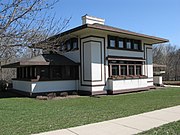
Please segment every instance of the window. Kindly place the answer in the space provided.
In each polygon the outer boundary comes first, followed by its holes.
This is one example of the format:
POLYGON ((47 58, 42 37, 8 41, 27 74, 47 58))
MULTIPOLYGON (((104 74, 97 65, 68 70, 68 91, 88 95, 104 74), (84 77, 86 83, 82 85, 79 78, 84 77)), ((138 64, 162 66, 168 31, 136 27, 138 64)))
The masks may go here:
POLYGON ((129 65, 129 75, 135 75, 134 72, 134 65, 129 65))
POLYGON ((141 50, 141 42, 138 40, 134 40, 133 46, 135 47, 133 49, 137 50, 141 50))
POLYGON ((121 75, 127 75, 127 66, 125 65, 121 65, 121 75))
POLYGON ((73 50, 78 49, 78 39, 77 38, 73 38, 72 41, 72 48, 73 50))
POLYGON ((141 75, 142 74, 141 71, 141 66, 136 66, 136 75, 141 75))
POLYGON ((65 51, 63 50, 70 51, 77 50, 78 48, 78 39, 76 38, 72 38, 66 41, 66 42, 61 44, 60 51, 65 51))
POLYGON ((135 50, 133 51, 137 50, 141 50, 141 40, 129 39, 122 38, 120 37, 112 36, 108 36, 108 44, 109 42, 108 46, 109 48, 116 49, 135 50))
POLYGON ((77 42, 73 42, 73 49, 77 49, 77 42))
POLYGON ((71 50, 71 45, 69 41, 67 43, 67 50, 71 50))
POLYGON ((139 46, 137 43, 134 43, 134 49, 137 50, 138 50, 139 46))
POLYGON ((115 40, 111 39, 110 42, 110 47, 115 48, 115 40))
POLYGON ((138 75, 136 76, 142 75, 142 63, 143 65, 142 61, 128 61, 124 60, 126 61, 120 60, 111 60, 107 61, 109 62, 111 73, 110 71, 110 76, 115 75, 120 75, 127 76, 131 75, 135 76, 138 75))
POLYGON ((131 40, 127 39, 126 42, 126 47, 127 49, 131 49, 131 40))
POLYGON ((49 70, 48 66, 39 66, 37 69, 37 77, 39 75, 41 80, 45 80, 50 78, 49 70))
POLYGON ((62 71, 61 67, 57 66, 58 67, 53 67, 52 70, 52 78, 55 79, 62 79, 62 71))
POLYGON ((112 65, 112 75, 119 75, 119 65, 112 65))
POLYGON ((109 47, 111 48, 115 48, 116 46, 116 37, 109 36, 108 39, 109 37, 109 47))
POLYGON ((124 44, 123 39, 119 38, 118 43, 118 48, 123 48, 124 46, 124 44))

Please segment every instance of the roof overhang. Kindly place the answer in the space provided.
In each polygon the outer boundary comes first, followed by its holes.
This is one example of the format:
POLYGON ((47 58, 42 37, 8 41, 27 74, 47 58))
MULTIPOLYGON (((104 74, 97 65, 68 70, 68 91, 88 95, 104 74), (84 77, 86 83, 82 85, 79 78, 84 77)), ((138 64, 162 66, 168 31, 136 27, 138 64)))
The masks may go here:
POLYGON ((36 61, 19 61, 21 62, 12 63, 5 65, 2 66, 2 68, 15 68, 19 67, 32 66, 43 66, 50 65, 50 62, 46 62, 38 61, 40 62, 36 61))
POLYGON ((105 25, 97 24, 84 24, 86 25, 82 25, 78 27, 71 29, 60 34, 53 36, 54 37, 63 36, 68 34, 71 35, 78 35, 88 31, 88 32, 92 31, 93 33, 94 31, 101 32, 106 32, 108 34, 118 35, 122 37, 129 38, 137 39, 142 40, 146 43, 149 44, 157 44, 162 43, 169 42, 169 40, 164 38, 157 37, 144 34, 139 33, 126 30, 113 27, 105 25))

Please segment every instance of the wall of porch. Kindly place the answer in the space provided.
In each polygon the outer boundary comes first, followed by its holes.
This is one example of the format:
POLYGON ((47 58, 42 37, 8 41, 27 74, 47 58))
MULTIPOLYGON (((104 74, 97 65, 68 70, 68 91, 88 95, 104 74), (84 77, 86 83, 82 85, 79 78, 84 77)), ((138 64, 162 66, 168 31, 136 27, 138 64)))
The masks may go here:
POLYGON ((12 81, 13 85, 13 89, 14 89, 24 92, 33 93, 31 94, 36 93, 41 93, 52 92, 69 91, 74 91, 78 89, 78 81, 76 80, 66 80, 50 81, 40 81, 36 82, 26 81, 18 80, 14 80, 12 81))
POLYGON ((108 82, 109 90, 115 91, 119 90, 117 91, 122 90, 126 90, 135 89, 148 88, 147 78, 143 78, 145 79, 127 79, 121 80, 115 79, 117 80, 109 79, 108 82))

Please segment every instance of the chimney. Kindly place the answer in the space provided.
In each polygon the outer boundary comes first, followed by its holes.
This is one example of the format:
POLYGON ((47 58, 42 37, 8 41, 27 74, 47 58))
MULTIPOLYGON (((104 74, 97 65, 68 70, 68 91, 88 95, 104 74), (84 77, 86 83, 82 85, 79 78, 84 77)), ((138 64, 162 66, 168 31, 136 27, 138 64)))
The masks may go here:
POLYGON ((98 18, 96 17, 90 16, 86 14, 87 15, 82 16, 82 22, 83 26, 85 24, 92 24, 96 23, 104 25, 105 21, 105 19, 98 18))

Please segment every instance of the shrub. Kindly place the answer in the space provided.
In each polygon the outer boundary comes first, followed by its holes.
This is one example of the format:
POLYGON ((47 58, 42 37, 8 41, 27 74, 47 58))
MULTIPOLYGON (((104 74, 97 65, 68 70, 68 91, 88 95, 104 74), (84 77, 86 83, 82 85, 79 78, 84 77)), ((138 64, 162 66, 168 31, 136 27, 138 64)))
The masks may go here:
POLYGON ((61 97, 65 97, 68 96, 68 92, 61 92, 60 95, 61 97))

